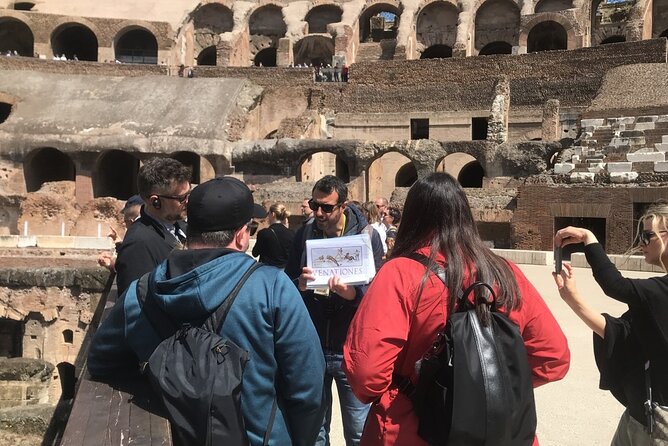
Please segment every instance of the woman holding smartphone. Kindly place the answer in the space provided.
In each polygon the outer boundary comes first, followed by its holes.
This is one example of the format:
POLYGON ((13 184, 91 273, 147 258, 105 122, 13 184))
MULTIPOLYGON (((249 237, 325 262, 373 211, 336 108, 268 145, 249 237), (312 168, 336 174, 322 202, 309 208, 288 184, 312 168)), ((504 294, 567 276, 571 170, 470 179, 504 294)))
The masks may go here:
MULTIPOLYGON (((562 247, 570 244, 584 243, 586 258, 592 269, 595 280, 607 296, 627 304, 630 309, 619 318, 596 313, 580 295, 576 287, 573 266, 564 263, 561 273, 554 275, 561 297, 594 333, 594 353, 600 373, 600 388, 609 390, 626 408, 612 441, 612 446, 633 445, 668 445, 668 341, 668 276, 640 279, 625 279, 609 259, 593 233, 585 228, 568 227, 557 231, 554 240, 555 247, 562 247)), ((647 263, 661 267, 665 272, 668 264, 668 203, 656 203, 650 207, 642 217, 638 228, 639 248, 647 263)))

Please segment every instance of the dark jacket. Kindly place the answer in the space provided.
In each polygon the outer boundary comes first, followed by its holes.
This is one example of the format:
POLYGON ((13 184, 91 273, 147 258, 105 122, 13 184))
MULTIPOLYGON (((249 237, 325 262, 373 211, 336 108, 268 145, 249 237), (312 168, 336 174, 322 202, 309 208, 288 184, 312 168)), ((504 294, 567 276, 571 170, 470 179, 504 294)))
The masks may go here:
MULTIPOLYGON (((323 420, 322 398, 324 367, 324 358, 315 331, 297 291, 283 272, 273 267, 265 266, 255 271, 240 291, 229 312, 221 331, 223 335, 251 354, 243 375, 241 404, 245 425, 251 445, 261 445, 268 423, 273 401, 277 399, 278 405, 269 444, 312 446, 323 420)), ((227 249, 174 250, 151 274, 149 288, 157 291, 147 299, 155 299, 176 323, 200 323, 224 301, 244 274, 255 261, 244 253, 227 249)), ((160 341, 158 335, 143 314, 137 300, 136 287, 134 283, 118 301, 97 331, 89 350, 88 369, 93 376, 112 376, 138 369, 138 361, 146 361, 160 341)))
MULTIPOLYGON (((117 252, 116 266, 118 295, 122 294, 128 287, 130 283, 153 269, 166 258, 173 249, 180 245, 179 241, 158 222, 145 213, 144 207, 142 206, 139 219, 130 226, 117 252)), ((180 228, 185 232, 184 224, 180 228)))
POLYGON ((663 405, 668 405, 668 276, 639 279, 624 278, 607 256, 601 245, 597 243, 585 246, 585 254, 595 279, 605 294, 628 305, 629 310, 618 318, 605 314, 606 322, 604 339, 594 333, 594 349, 596 362, 600 372, 600 388, 607 389, 626 407, 633 418, 646 425, 643 403, 646 399, 644 367, 645 362, 649 359, 653 400, 663 405))
POLYGON ((295 235, 295 233, 280 223, 276 223, 258 232, 255 246, 253 247, 252 256, 259 256, 259 261, 265 264, 281 268, 285 268, 295 235))
MULTIPOLYGON (((317 331, 323 349, 342 353, 349 325, 366 290, 367 286, 356 286, 356 296, 354 300, 349 301, 334 293, 327 297, 316 295, 312 289, 301 293, 317 331)), ((312 220, 297 231, 287 265, 285 269, 286 274, 295 282, 301 274, 302 268, 306 266, 305 243, 307 239, 323 239, 323 232, 317 228, 316 222, 312 220)), ((369 224, 361 213, 351 206, 345 208, 346 224, 342 236, 347 236, 361 234, 369 224)), ((383 253, 382 243, 377 232, 369 226, 366 230, 370 235, 376 270, 380 269, 383 253)))

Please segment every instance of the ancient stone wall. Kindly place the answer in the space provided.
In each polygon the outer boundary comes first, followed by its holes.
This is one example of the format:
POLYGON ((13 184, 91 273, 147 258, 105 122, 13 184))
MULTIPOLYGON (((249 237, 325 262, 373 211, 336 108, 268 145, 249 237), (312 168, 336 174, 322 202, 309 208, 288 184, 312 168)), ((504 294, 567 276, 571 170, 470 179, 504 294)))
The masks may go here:
POLYGON ((30 71, 63 74, 73 74, 96 75, 130 77, 160 75, 167 75, 169 72, 169 67, 161 65, 122 64, 110 63, 102 63, 82 61, 65 61, 23 57, 0 57, 0 70, 7 70, 30 71))
POLYGON ((255 84, 266 87, 277 86, 290 86, 294 87, 303 86, 312 86, 314 82, 313 74, 310 68, 265 67, 210 67, 200 66, 194 68, 194 73, 195 77, 214 77, 237 78, 245 78, 250 80, 255 84))

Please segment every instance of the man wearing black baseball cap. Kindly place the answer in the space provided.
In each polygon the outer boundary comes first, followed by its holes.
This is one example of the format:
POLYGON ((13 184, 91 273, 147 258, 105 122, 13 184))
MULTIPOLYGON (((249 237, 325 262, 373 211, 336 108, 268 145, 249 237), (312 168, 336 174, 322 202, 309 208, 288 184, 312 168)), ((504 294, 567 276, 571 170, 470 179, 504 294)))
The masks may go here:
MULTIPOLYGON (((231 307, 220 334, 250 353, 243 377, 241 405, 246 430, 251 445, 261 445, 269 422, 274 401, 278 406, 269 437, 269 444, 313 446, 324 415, 322 400, 323 390, 324 360, 317 334, 298 291, 282 271, 273 267, 263 266, 251 274, 231 307)), ((196 187, 189 196, 188 209, 187 249, 173 251, 150 275, 146 300, 152 299, 165 311, 175 324, 199 324, 221 305, 255 260, 245 253, 250 237, 248 226, 256 211, 251 192, 244 183, 233 177, 223 177, 208 181, 196 187)), ((137 297, 137 287, 133 284, 98 329, 89 351, 88 368, 92 376, 113 376, 146 361, 157 345, 155 332, 142 312, 137 297)))

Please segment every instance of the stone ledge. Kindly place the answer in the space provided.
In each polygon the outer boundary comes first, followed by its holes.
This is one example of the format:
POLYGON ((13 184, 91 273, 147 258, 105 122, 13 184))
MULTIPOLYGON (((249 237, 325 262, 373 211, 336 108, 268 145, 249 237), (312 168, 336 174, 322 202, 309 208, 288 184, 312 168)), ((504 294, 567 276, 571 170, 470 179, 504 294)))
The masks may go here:
POLYGON ((98 250, 111 250, 114 246, 110 238, 106 237, 67 236, 58 236, 40 235, 30 236, 8 235, 4 235, 0 237, 0 248, 25 248, 32 247, 56 249, 75 249, 98 250))
POLYGON ((77 287, 83 290, 100 292, 104 290, 108 279, 111 273, 106 269, 101 267, 93 267, 91 268, 0 268, 0 287, 24 288, 33 287, 77 287))
MULTIPOLYGON (((643 256, 610 255, 609 255, 608 256, 614 265, 620 270, 650 272, 665 273, 661 268, 656 266, 647 264, 644 260, 643 256)), ((590 268, 590 265, 588 264, 584 253, 572 253, 570 262, 574 267, 590 268)))

